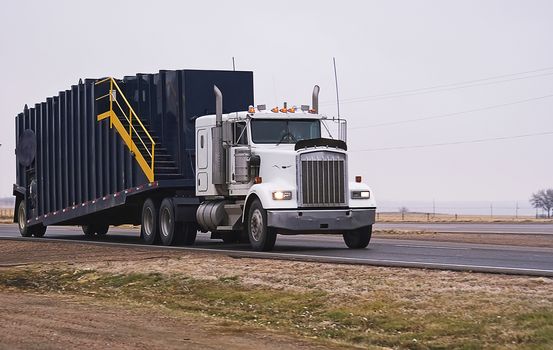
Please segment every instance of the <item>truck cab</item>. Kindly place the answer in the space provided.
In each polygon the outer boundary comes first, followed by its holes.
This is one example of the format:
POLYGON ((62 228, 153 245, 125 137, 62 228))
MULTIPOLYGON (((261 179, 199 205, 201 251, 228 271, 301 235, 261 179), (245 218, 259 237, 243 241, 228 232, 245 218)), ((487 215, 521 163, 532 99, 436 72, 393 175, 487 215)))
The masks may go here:
POLYGON ((315 233, 342 234, 346 245, 351 248, 365 248, 369 243, 375 218, 376 203, 370 187, 362 181, 361 176, 350 176, 348 169, 347 134, 344 120, 330 119, 318 112, 318 85, 314 89, 312 106, 272 108, 269 112, 264 106, 250 106, 248 111, 222 114, 222 94, 215 86, 216 114, 199 117, 195 120, 196 136, 196 195, 203 200, 197 211, 197 221, 202 231, 210 231, 213 237, 230 242, 248 239, 255 250, 265 251, 273 249, 277 234, 302 234, 315 233), (333 134, 330 129, 338 129, 333 134))

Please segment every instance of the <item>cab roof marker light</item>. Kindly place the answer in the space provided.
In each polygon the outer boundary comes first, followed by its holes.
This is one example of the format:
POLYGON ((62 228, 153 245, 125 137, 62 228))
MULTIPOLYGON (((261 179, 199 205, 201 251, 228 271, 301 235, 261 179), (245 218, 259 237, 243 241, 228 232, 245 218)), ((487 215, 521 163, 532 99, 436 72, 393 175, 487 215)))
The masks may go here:
POLYGON ((279 109, 278 107, 275 107, 270 110, 274 113, 278 113, 279 109))
POLYGON ((248 113, 253 113, 251 114, 255 113, 255 109, 254 106, 250 105, 248 108, 248 113))

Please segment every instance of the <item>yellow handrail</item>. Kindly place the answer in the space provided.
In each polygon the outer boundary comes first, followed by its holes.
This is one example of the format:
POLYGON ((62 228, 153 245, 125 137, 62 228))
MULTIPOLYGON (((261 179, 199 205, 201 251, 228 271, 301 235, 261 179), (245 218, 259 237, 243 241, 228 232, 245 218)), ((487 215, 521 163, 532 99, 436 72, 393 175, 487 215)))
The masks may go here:
POLYGON ((116 82, 111 76, 96 82, 95 85, 103 84, 109 81, 109 92, 106 94, 97 98, 96 101, 109 97, 109 110, 97 116, 97 120, 100 121, 106 118, 110 118, 110 128, 114 126, 130 150, 135 156, 141 168, 150 182, 154 181, 155 142, 135 112, 116 82), (141 153, 133 139, 135 134, 146 151, 150 162, 146 160, 145 155, 141 153), (114 109, 114 101, 120 112, 129 126, 124 126, 114 109), (128 116, 115 96, 117 91, 125 103, 124 104, 128 109, 128 116), (145 133, 148 139, 144 140, 139 133, 133 124, 134 121, 137 121, 141 130, 145 133), (151 147, 146 146, 145 142, 149 141, 151 147))

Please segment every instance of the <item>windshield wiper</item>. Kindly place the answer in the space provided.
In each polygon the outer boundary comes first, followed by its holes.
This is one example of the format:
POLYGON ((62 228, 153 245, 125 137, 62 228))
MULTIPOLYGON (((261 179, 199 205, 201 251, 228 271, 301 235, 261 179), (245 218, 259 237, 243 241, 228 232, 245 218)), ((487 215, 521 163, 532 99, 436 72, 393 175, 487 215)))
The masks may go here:
POLYGON ((289 132, 287 132, 281 137, 280 141, 276 144, 277 146, 281 144, 287 136, 288 138, 289 136, 289 140, 291 139, 295 142, 297 142, 297 140, 293 134, 289 132))

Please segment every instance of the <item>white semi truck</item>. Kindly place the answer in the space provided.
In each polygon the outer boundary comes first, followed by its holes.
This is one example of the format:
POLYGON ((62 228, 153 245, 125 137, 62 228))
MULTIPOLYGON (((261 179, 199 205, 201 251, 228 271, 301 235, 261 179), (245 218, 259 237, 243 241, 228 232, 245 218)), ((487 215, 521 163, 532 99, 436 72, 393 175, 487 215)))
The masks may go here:
POLYGON ((319 87, 315 85, 311 106, 274 108, 269 111, 262 104, 256 107, 250 106, 249 111, 222 114, 223 95, 215 85, 216 105, 216 114, 196 118, 196 195, 204 199, 197 211, 197 221, 202 231, 211 232, 227 241, 240 240, 241 234, 247 234, 253 250, 270 251, 274 246, 277 234, 342 234, 348 248, 365 248, 369 243, 375 218, 376 202, 370 187, 362 181, 362 177, 349 175, 347 144, 345 138, 347 124, 342 120, 332 120, 319 113, 318 104, 319 87), (337 135, 332 135, 331 129, 338 129, 337 135), (338 123, 339 128, 333 128, 333 123, 338 123))

